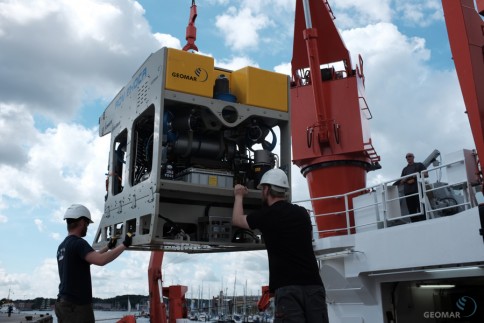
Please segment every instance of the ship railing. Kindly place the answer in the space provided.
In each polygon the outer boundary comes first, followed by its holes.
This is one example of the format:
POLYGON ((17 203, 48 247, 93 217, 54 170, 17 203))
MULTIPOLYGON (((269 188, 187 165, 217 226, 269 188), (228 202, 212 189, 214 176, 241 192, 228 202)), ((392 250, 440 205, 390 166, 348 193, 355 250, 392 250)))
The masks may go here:
POLYGON ((350 195, 360 191, 364 191, 367 189, 363 189, 352 192, 338 195, 320 197, 302 200, 292 202, 296 204, 305 205, 317 202, 325 201, 338 200, 344 200, 344 206, 339 210, 334 210, 330 212, 326 213, 321 213, 315 214, 313 209, 307 208, 311 214, 311 218, 313 225, 316 229, 316 230, 312 230, 316 233, 324 234, 326 233, 344 234, 344 233, 349 234, 354 227, 350 226, 346 226, 324 230, 317 230, 317 226, 316 224, 319 217, 332 216, 345 215, 346 223, 350 223, 351 215, 353 210, 349 207, 350 199, 349 200, 350 195), (340 231, 344 231, 343 233, 340 231))
POLYGON ((467 171, 473 171, 472 168, 467 170, 464 161, 460 160, 455 162, 444 165, 437 166, 431 169, 424 171, 419 174, 419 194, 420 202, 425 211, 426 220, 438 217, 452 215, 463 211, 478 205, 475 188, 477 183, 472 183, 470 179, 473 178, 473 174, 467 174, 467 171), (437 180, 433 182, 427 181, 426 172, 430 178, 433 172, 437 180), (451 175, 447 174, 449 170, 453 170, 451 175), (455 175, 456 169, 462 171, 457 171, 455 175))
POLYGON ((412 174, 390 180, 365 188, 337 195, 312 198, 293 202, 304 206, 310 210, 316 238, 334 235, 351 234, 409 224, 413 222, 430 220, 441 217, 453 215, 473 207, 477 206, 474 186, 470 184, 466 176, 455 176, 455 168, 461 165, 461 160, 453 163, 438 166, 416 174, 412 174), (418 192, 405 196, 402 184, 405 179, 415 176, 418 183, 418 192), (324 217, 333 217, 335 216, 344 216, 346 221, 343 225, 335 227, 325 228, 319 223, 324 223, 324 217), (418 196, 420 211, 409 214, 406 205, 406 198, 410 196, 418 196), (327 202, 333 206, 330 212, 315 213, 313 209, 307 207, 308 204, 326 203, 327 202), (452 170, 453 174, 447 174, 448 170, 452 170), (339 205, 340 209, 334 208, 334 205, 339 205))

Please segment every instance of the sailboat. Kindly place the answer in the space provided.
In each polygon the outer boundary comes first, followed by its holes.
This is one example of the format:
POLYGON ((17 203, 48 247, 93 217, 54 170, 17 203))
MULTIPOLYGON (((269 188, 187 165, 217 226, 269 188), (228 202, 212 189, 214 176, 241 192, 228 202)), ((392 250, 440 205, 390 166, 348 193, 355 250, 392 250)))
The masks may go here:
POLYGON ((0 313, 8 313, 10 306, 12 310, 11 313, 16 313, 16 314, 20 313, 20 311, 15 305, 13 302, 6 302, 0 306, 0 313))
POLYGON ((0 309, 0 313, 8 313, 10 309, 11 311, 11 313, 20 313, 20 310, 17 309, 15 305, 11 300, 10 297, 11 290, 9 287, 9 290, 7 298, 5 303, 1 304, 0 309))
POLYGON ((127 306, 127 310, 128 314, 123 316, 121 319, 116 322, 117 323, 135 323, 136 321, 136 315, 132 314, 130 314, 131 312, 131 308, 132 308, 130 300, 128 295, 127 306))

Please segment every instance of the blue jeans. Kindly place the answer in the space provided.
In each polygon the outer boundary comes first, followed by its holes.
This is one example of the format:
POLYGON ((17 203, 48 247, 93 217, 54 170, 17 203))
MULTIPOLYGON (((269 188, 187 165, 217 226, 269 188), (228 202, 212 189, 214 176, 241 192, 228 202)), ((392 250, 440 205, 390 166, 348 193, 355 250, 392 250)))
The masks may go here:
POLYGON ((275 291, 275 316, 274 323, 329 323, 326 301, 326 295, 324 286, 318 285, 310 285, 306 286, 296 285, 292 285, 279 288, 275 291))

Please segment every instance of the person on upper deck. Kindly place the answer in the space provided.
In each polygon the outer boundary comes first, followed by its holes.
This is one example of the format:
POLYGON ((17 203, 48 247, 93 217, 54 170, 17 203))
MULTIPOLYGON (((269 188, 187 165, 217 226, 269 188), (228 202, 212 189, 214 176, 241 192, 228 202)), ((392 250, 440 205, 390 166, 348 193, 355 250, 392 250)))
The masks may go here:
POLYGON ((58 297, 55 306, 55 313, 59 323, 94 323, 95 319, 92 304, 92 290, 90 268, 91 263, 102 267, 117 258, 120 254, 130 246, 132 242, 132 236, 127 234, 125 240, 120 245, 116 247, 116 239, 112 238, 107 246, 97 252, 82 238, 86 236, 89 224, 92 223, 90 212, 85 206, 78 204, 73 204, 66 211, 64 217, 67 223, 68 236, 64 240, 59 246, 57 252, 57 262, 60 281, 58 297))
POLYGON ((269 291, 275 295, 275 323, 329 323, 328 316, 325 289, 320 274, 312 243, 312 225, 309 214, 305 208, 288 202, 287 197, 289 190, 288 177, 282 169, 271 169, 264 174, 257 188, 261 190, 263 207, 247 215, 244 215, 243 200, 248 191, 245 186, 237 184, 234 189, 235 198, 232 218, 234 226, 246 229, 259 229, 264 239, 267 250, 269 266, 269 291))
MULTIPOLYGON (((399 182, 404 185, 404 191, 407 208, 410 214, 420 213, 420 202, 418 194, 418 184, 416 175, 404 178, 399 182)), ((407 166, 402 169, 401 177, 412 174, 419 173, 427 169, 423 163, 414 161, 415 157, 413 153, 409 152, 406 155, 407 166)), ((425 219, 425 214, 421 214, 411 218, 411 222, 416 222, 421 221, 425 219)), ((429 175, 425 174, 424 176, 426 177, 429 175)))

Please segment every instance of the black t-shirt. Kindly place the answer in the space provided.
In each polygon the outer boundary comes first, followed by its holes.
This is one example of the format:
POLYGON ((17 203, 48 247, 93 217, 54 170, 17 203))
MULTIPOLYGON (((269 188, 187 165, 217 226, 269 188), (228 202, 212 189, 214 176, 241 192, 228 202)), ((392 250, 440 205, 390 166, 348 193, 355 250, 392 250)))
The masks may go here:
POLYGON ((291 285, 323 285, 320 275, 312 244, 312 226, 308 212, 302 207, 283 201, 278 201, 269 207, 265 207, 248 215, 247 221, 251 229, 259 229, 263 236, 267 250, 269 265, 269 287, 272 292, 278 288, 291 285))
POLYGON ((92 292, 90 268, 90 264, 85 259, 86 255, 95 250, 83 239, 74 235, 68 235, 65 239, 59 246, 57 252, 57 261, 60 280, 58 297, 62 298, 79 305, 89 304, 92 303, 92 292))
MULTIPOLYGON (((426 168, 423 163, 417 162, 406 166, 402 171, 401 175, 403 178, 403 176, 421 172, 421 171, 426 170, 426 168)), ((411 183, 408 183, 408 179, 410 179, 410 176, 404 184, 404 193, 407 194, 411 194, 416 193, 418 192, 418 188, 416 178, 413 178, 413 182, 412 180, 411 183)))

